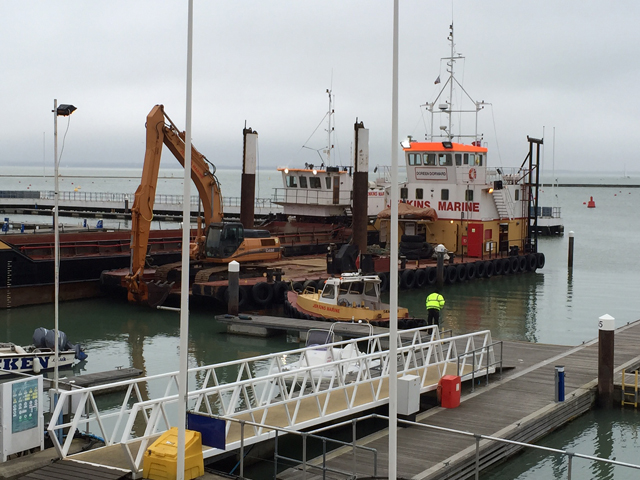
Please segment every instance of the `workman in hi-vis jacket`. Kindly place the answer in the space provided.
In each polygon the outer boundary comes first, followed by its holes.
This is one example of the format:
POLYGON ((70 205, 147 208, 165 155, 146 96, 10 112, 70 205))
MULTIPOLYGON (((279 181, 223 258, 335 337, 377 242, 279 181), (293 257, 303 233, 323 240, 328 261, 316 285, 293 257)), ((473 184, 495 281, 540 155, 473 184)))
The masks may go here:
POLYGON ((426 308, 428 313, 427 324, 430 325, 440 325, 439 316, 440 310, 444 307, 445 303, 444 297, 436 291, 427 296, 426 301, 426 308))

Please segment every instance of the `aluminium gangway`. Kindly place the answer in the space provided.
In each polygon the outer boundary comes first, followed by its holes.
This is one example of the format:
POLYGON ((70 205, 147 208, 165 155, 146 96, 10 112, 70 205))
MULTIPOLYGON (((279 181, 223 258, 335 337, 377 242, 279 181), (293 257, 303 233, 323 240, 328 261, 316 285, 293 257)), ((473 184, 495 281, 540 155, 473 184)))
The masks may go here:
MULTIPOLYGON (((255 425, 226 421, 226 446, 225 450, 203 446, 203 457, 212 458, 238 448, 273 438, 276 433, 266 425, 297 431, 332 421, 388 403, 390 357, 388 349, 389 333, 322 345, 189 369, 189 382, 198 386, 188 393, 190 411, 199 412, 218 418, 244 420, 255 425), (309 360, 320 347, 326 349, 328 361, 316 366, 309 360), (339 351, 358 351, 356 356, 340 359, 339 351), (366 345, 366 349, 360 350, 358 346, 366 345)), ((141 478, 143 455, 148 445, 167 429, 178 424, 177 396, 178 372, 164 374, 93 387, 62 392, 48 428, 49 433, 60 456, 64 458, 129 470, 135 478, 141 478), (105 447, 69 456, 69 449, 75 432, 83 430, 101 436, 105 442, 105 447), (105 401, 99 394, 115 387, 126 389, 121 402, 105 401), (58 421, 65 405, 73 405, 68 421, 58 421), (54 432, 68 429, 66 440, 60 444, 54 432)), ((441 337, 437 328, 432 326, 400 331, 397 338, 397 376, 416 375, 420 378, 421 393, 435 390, 442 375, 459 375, 464 380, 495 372, 496 363, 493 344, 489 330, 456 336, 441 337)))

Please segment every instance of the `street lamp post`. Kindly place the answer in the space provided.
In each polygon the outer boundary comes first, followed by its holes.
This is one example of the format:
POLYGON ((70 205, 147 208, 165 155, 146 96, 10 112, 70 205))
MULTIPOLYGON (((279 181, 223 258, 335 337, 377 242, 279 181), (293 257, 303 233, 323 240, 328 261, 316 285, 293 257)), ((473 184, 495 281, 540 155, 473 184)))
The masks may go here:
POLYGON ((57 403, 58 396, 59 376, 58 366, 59 362, 59 312, 58 308, 59 304, 59 278, 60 256, 60 246, 58 222, 59 216, 59 203, 58 162, 58 149, 57 120, 58 116, 68 116, 76 110, 76 106, 65 104, 57 105, 57 99, 54 99, 54 108, 53 110, 54 118, 54 217, 54 317, 55 346, 54 347, 54 404, 57 403))

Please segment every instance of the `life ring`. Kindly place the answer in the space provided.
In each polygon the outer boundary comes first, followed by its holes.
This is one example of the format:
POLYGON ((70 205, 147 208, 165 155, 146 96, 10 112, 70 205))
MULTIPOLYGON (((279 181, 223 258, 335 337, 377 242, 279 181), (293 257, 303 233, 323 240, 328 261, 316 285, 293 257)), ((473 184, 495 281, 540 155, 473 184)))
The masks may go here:
POLYGON ((470 168, 468 174, 470 181, 474 181, 476 179, 477 175, 476 169, 474 168, 470 168))

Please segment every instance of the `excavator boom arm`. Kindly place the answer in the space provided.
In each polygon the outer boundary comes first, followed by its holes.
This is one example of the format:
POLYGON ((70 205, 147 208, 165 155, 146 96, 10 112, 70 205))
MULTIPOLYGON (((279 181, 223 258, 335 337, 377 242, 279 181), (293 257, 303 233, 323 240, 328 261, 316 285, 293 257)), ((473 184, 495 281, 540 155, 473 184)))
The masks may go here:
MULTIPOLYGON (((125 280, 131 296, 146 296, 146 292, 142 292, 143 284, 141 280, 144 269, 151 225, 163 144, 166 145, 183 167, 185 163, 185 133, 179 131, 164 111, 163 105, 156 105, 147 116, 146 131, 146 148, 141 183, 136 192, 132 210, 132 232, 130 273, 125 280)), ((223 217, 222 199, 218 181, 215 175, 215 169, 211 171, 204 156, 192 145, 191 178, 195 185, 202 201, 205 225, 215 222, 221 222, 223 217)))

